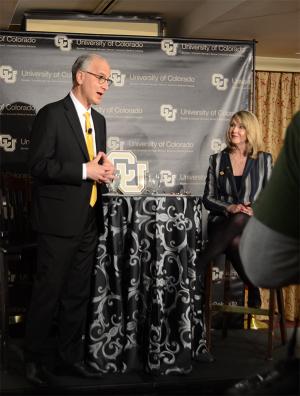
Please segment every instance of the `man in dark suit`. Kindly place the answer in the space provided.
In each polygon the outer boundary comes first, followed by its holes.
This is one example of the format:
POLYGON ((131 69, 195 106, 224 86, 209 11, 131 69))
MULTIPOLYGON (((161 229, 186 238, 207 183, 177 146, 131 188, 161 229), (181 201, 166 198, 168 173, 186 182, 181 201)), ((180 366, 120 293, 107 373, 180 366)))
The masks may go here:
MULTIPOLYGON (((73 87, 68 96, 57 102, 46 105, 38 113, 33 126, 29 159, 31 173, 35 181, 32 214, 33 227, 37 232, 38 251, 37 256, 37 272, 33 290, 31 305, 28 313, 25 344, 26 374, 28 379, 36 384, 43 384, 45 372, 49 369, 49 358, 46 353, 49 348, 49 336, 53 331, 55 323, 57 360, 60 373, 90 377, 98 377, 100 373, 96 373, 84 363, 84 341, 92 272, 98 235, 102 220, 101 185, 110 182, 114 176, 114 167, 104 153, 106 146, 106 127, 105 118, 90 107, 100 103, 111 82, 109 78, 111 70, 107 61, 98 55, 88 54, 79 57, 72 66, 73 87)), ((50 368, 56 367, 56 360, 50 368)))

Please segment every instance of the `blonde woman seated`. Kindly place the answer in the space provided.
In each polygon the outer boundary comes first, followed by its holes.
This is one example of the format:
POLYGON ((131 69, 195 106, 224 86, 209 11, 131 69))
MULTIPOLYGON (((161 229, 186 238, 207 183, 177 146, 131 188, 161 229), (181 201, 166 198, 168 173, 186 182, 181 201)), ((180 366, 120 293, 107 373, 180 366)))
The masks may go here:
MULTIPOLYGON (((243 269, 238 251, 240 237, 245 226, 249 219, 253 214, 252 205, 265 186, 271 174, 272 164, 272 158, 270 153, 262 151, 262 135, 259 123, 255 115, 248 111, 240 111, 232 116, 226 134, 226 148, 220 152, 210 156, 209 165, 203 199, 203 203, 206 209, 210 211, 208 218, 208 243, 206 249, 201 255, 201 268, 205 269, 209 262, 221 253, 226 253, 239 276, 248 287, 248 306, 259 308, 261 304, 259 289, 250 282, 243 269)), ((255 260, 255 252, 253 252, 253 260, 255 260)))

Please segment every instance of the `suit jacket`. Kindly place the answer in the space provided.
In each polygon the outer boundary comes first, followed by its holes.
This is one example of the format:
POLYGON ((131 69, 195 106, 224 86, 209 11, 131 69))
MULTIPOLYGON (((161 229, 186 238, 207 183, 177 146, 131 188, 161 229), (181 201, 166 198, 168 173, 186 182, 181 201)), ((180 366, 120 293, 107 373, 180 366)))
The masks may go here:
POLYGON ((245 203, 253 203, 257 198, 259 194, 265 186, 271 174, 272 166, 272 157, 270 153, 264 152, 259 152, 256 160, 248 157, 246 163, 242 177, 240 191, 237 190, 228 150, 227 148, 222 151, 209 157, 209 165, 203 198, 203 203, 206 209, 210 211, 210 218, 215 215, 227 215, 226 207, 232 204, 245 203))
MULTIPOLYGON (((32 175, 35 180, 33 194, 32 217, 33 228, 39 232, 52 234, 60 236, 73 236, 78 234, 82 231, 87 217, 92 186, 92 180, 82 180, 82 164, 89 161, 89 157, 86 144, 78 116, 70 96, 69 95, 60 101, 46 105, 38 112, 32 129, 29 156, 29 163, 32 175)), ((96 150, 106 151, 106 127, 105 118, 100 114, 92 109, 92 116, 95 130, 96 150)), ((98 193, 96 207, 99 222, 102 222, 101 189, 97 183, 98 193)))

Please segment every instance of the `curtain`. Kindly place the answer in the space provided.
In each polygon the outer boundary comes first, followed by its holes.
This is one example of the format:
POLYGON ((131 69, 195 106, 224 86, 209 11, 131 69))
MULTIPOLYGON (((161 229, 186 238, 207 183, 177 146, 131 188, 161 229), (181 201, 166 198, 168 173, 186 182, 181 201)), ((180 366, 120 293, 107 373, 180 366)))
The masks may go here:
MULTIPOLYGON (((300 73, 257 71, 255 74, 256 83, 255 92, 255 112, 262 127, 265 150, 271 153, 275 162, 283 143, 285 135, 286 129, 294 113, 300 109, 300 73)), ((300 285, 294 285, 284 288, 284 292, 286 319, 293 321, 299 316, 300 296, 300 285)), ((265 290, 261 290, 263 307, 266 308, 268 303, 269 293, 265 290)))

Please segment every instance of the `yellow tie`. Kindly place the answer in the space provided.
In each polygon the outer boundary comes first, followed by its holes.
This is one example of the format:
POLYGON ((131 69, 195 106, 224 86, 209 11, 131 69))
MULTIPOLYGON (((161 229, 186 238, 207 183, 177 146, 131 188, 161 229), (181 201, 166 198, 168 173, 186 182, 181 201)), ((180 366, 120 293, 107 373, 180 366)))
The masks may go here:
MULTIPOLYGON (((91 113, 87 112, 84 114, 85 118, 85 130, 86 142, 89 156, 90 160, 93 160, 94 156, 94 152, 93 137, 91 130, 90 114, 91 113)), ((92 191, 90 199, 90 206, 94 206, 96 202, 97 198, 97 191, 96 182, 93 183, 92 191)))

